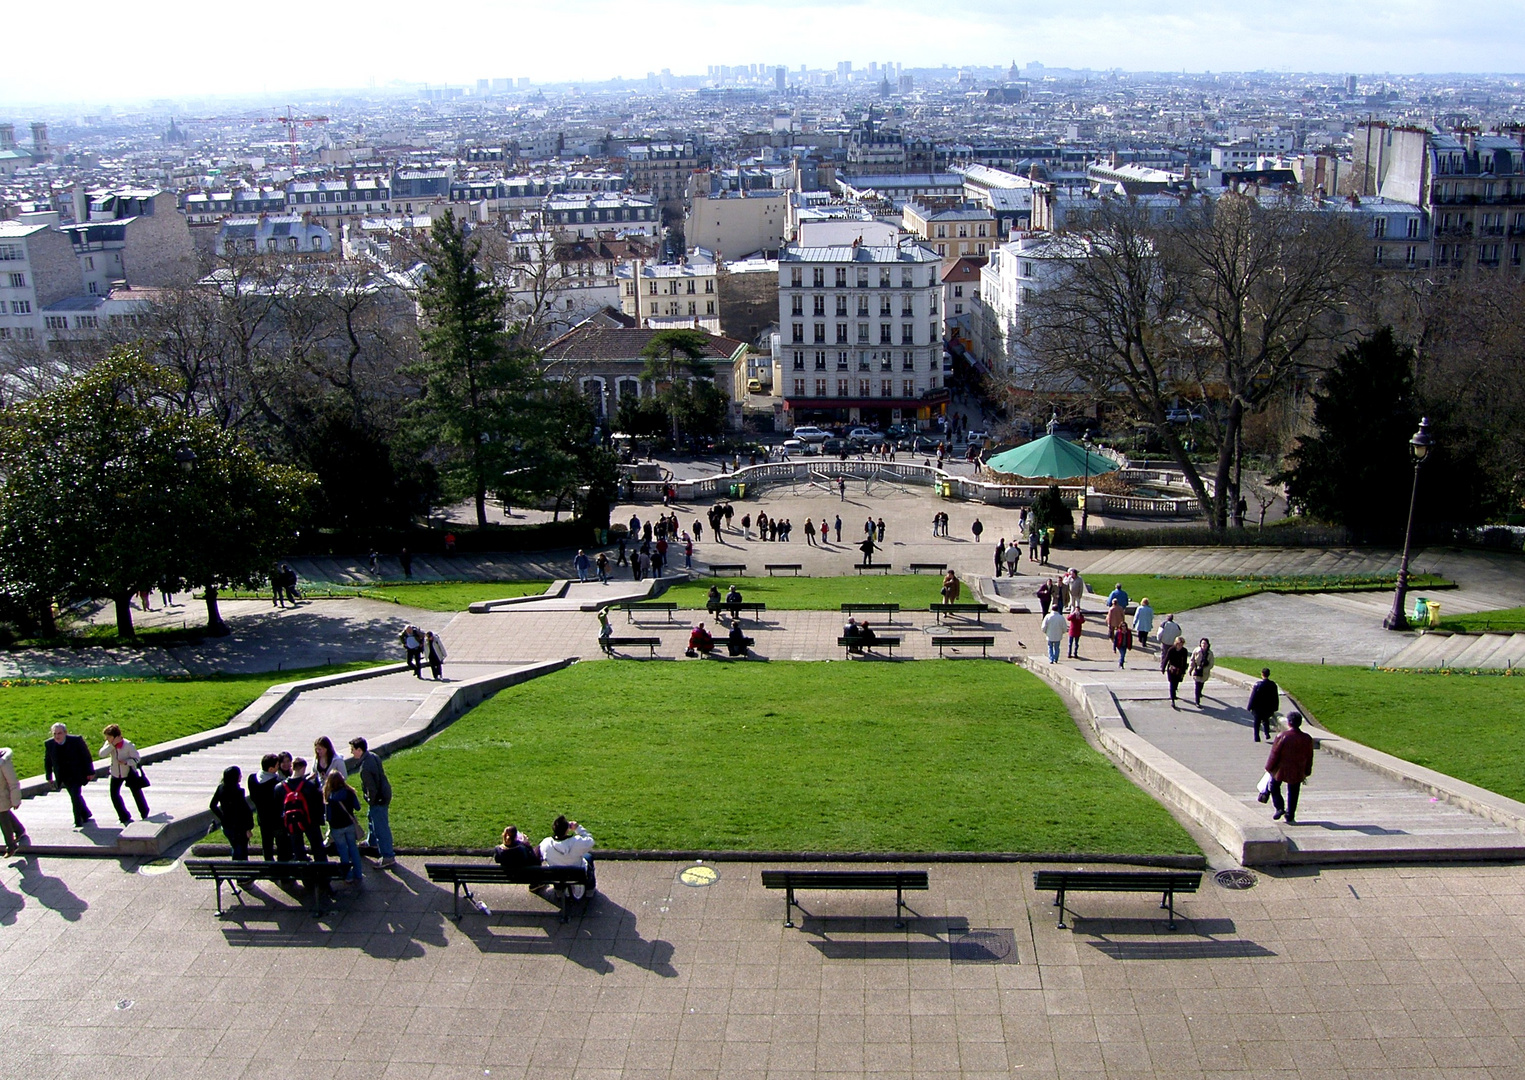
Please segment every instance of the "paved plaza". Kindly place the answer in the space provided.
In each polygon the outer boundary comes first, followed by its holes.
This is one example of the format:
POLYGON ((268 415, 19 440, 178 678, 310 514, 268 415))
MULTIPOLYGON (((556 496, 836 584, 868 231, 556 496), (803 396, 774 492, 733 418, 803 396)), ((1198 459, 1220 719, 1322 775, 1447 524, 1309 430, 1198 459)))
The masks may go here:
POLYGON ((798 929, 783 928, 781 894, 762 890, 758 865, 720 862, 716 884, 694 889, 677 880, 684 863, 604 861, 592 913, 561 927, 548 903, 518 888, 483 889, 496 913, 449 918, 450 897, 426 883, 419 859, 404 858, 395 877, 376 873, 325 917, 252 903, 218 921, 209 884, 194 882, 177 866, 45 858, 0 864, 0 1055, 8 1075, 43 1078, 327 1076, 501 1078, 1109 1077, 1518 1078, 1525 1069, 1525 867, 1314 869, 1261 875, 1256 888, 1231 892, 1211 883, 1179 904, 1180 928, 1171 933, 1149 897, 1072 896, 1072 929, 1056 930, 1051 896, 1032 892, 1030 865, 930 865, 931 892, 912 895, 915 917, 899 932, 884 894, 801 894, 808 915, 798 929))

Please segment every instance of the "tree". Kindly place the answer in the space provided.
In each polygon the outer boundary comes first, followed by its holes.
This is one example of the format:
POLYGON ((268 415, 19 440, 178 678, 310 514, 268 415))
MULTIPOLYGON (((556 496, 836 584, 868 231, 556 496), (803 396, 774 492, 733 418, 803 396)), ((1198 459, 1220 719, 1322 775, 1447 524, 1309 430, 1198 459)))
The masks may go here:
POLYGON ((707 376, 711 374, 711 366, 704 362, 711 339, 707 333, 690 329, 672 329, 655 332, 640 354, 647 360, 641 377, 658 386, 658 398, 662 401, 671 421, 671 436, 675 446, 680 440, 680 414, 684 394, 679 388, 680 375, 707 376))
POLYGON ((1073 511, 1065 505, 1058 485, 1052 484, 1033 500, 1031 516, 1034 528, 1055 530, 1054 541, 1061 545, 1068 543, 1073 536, 1074 528, 1073 511))
POLYGON ((1413 350, 1396 342, 1391 328, 1384 328, 1341 354, 1313 396, 1313 434, 1301 438, 1288 457, 1288 467, 1275 479, 1285 484, 1289 503, 1296 511, 1371 537, 1387 539, 1400 532, 1405 524, 1412 478, 1408 443, 1419 418, 1412 376, 1413 350))
POLYGON ((545 493, 554 497, 557 515, 564 504, 571 503, 578 515, 595 527, 607 527, 617 479, 616 456, 602 441, 597 430, 592 404, 571 378, 553 381, 547 389, 545 422, 540 436, 529 449, 535 478, 545 493))
POLYGON ((224 630, 216 605, 215 587, 229 583, 250 584, 263 575, 295 529, 303 497, 314 480, 309 474, 267 465, 212 420, 185 416, 176 405, 177 386, 171 374, 131 350, 118 350, 73 382, 0 413, 0 591, 28 607, 45 629, 52 631, 52 606, 92 596, 108 596, 115 604, 119 636, 133 635, 130 598, 135 592, 190 583, 210 588, 208 610, 212 632, 224 630))
POLYGON ((419 331, 424 358, 415 370, 425 381, 415 414, 420 427, 443 451, 442 473, 449 492, 473 498, 479 527, 487 526, 486 499, 489 492, 502 488, 508 470, 522 468, 516 459, 526 440, 538 378, 527 354, 510 349, 504 327, 505 296, 477 265, 478 245, 448 209, 435 223, 425 251, 425 272, 417 295, 424 319, 419 331))

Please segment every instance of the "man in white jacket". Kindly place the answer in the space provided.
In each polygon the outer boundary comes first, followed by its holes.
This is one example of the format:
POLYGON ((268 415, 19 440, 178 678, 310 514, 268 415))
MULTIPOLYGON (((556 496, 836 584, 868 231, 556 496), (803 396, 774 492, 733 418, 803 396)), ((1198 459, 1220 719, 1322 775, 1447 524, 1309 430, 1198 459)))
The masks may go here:
POLYGON ((8 858, 29 845, 29 839, 24 826, 13 811, 22 803, 22 793, 13 762, 13 751, 9 748, 0 748, 0 830, 4 833, 5 854, 8 858))
POLYGON ((1057 664, 1059 657, 1059 648, 1067 629, 1067 623, 1065 617, 1060 612, 1059 605, 1055 606, 1043 619, 1041 625, 1047 644, 1049 662, 1057 664))
MULTIPOLYGON (((563 815, 557 817, 553 825, 553 833, 540 843, 541 858, 546 865, 556 867, 583 867, 587 873, 589 889, 596 887, 593 863, 591 852, 594 846, 594 838, 578 822, 568 819, 563 815)), ((584 886, 574 884, 571 888, 573 899, 581 899, 584 894, 584 886)))

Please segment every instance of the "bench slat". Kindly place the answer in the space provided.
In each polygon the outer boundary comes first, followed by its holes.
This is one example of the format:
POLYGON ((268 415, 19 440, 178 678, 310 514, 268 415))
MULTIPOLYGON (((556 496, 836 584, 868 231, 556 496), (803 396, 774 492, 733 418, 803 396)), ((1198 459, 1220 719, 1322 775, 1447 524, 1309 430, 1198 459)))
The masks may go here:
POLYGON ((887 871, 830 869, 826 870, 762 870, 761 875, 765 889, 786 889, 786 917, 785 926, 792 927, 792 909, 798 906, 794 894, 796 889, 839 890, 896 891, 896 926, 905 926, 900 912, 905 906, 902 893, 907 890, 925 890, 929 889, 927 872, 923 870, 899 870, 887 871))
POLYGON ((1196 893, 1203 875, 1199 872, 1141 871, 1038 870, 1034 872, 1034 890, 1056 892, 1055 906, 1059 908, 1059 928, 1064 929, 1065 897, 1067 892, 1132 892, 1161 893, 1163 897, 1160 907, 1169 909, 1169 929, 1175 929, 1174 900, 1176 893, 1196 893))

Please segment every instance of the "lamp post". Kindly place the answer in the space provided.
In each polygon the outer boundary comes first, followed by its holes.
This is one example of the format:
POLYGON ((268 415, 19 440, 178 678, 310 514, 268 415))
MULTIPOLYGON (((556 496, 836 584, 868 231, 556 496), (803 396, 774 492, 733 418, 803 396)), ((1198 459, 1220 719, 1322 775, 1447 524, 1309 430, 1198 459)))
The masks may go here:
POLYGON ((1085 479, 1080 498, 1082 512, 1081 535, 1083 540, 1088 537, 1088 497, 1089 493, 1090 459, 1089 440, 1083 436, 1081 443, 1085 461, 1085 479))
POLYGON ((1383 623, 1385 629, 1400 631, 1410 628, 1404 609, 1407 587, 1413 523, 1420 469, 1427 457, 1432 445, 1427 418, 1422 418, 1417 431, 1409 441, 1411 454, 1414 465, 1414 477, 1402 555, 1398 573, 1393 606, 1383 623))

